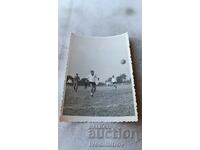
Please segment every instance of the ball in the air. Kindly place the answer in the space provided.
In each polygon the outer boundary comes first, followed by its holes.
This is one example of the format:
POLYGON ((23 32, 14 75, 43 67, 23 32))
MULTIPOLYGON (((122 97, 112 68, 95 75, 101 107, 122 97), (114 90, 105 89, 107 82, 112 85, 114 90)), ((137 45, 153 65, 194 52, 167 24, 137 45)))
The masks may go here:
POLYGON ((121 59, 121 64, 125 64, 126 62, 126 60, 125 59, 121 59))

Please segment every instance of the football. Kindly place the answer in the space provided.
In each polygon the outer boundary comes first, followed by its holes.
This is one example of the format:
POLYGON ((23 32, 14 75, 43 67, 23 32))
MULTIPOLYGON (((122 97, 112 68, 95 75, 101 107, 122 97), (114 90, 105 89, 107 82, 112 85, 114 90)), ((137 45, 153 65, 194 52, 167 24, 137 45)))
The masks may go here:
POLYGON ((125 59, 121 59, 121 64, 125 64, 126 62, 126 60, 125 59))

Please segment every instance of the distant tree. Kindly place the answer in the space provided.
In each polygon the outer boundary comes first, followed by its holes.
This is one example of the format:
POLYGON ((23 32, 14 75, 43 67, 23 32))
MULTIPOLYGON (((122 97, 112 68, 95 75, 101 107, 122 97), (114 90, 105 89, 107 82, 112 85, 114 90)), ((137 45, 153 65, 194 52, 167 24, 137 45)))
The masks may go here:
POLYGON ((123 81, 125 81, 127 76, 124 72, 123 74, 120 75, 123 81))
POLYGON ((110 77, 105 81, 107 82, 111 82, 112 81, 112 77, 110 77))
POLYGON ((124 83, 122 82, 126 81, 126 77, 128 76, 124 73, 122 74, 121 75, 116 77, 117 82, 120 83, 124 83))
POLYGON ((106 84, 102 82, 100 82, 99 81, 98 86, 104 86, 106 84))

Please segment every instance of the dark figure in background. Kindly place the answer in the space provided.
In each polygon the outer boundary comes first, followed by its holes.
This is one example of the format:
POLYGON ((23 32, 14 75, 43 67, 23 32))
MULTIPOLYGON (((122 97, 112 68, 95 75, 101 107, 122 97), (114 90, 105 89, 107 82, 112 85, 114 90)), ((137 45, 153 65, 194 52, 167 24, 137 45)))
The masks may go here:
POLYGON ((80 80, 80 76, 79 78, 78 74, 77 72, 73 80, 73 86, 76 93, 78 90, 78 83, 80 80))
POLYGON ((86 90, 89 82, 87 78, 85 81, 84 79, 84 87, 86 90))

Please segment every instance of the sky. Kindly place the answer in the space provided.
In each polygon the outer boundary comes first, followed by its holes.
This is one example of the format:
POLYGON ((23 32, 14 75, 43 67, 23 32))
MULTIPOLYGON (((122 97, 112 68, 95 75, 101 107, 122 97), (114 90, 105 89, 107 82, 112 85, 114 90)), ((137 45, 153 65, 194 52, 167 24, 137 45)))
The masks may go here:
POLYGON ((67 75, 71 75, 74 76, 76 72, 77 73, 79 74, 80 78, 84 78, 88 76, 90 74, 90 70, 94 70, 95 74, 100 78, 100 82, 103 82, 113 75, 116 77, 123 73, 127 74, 127 79, 130 79, 132 70, 131 66, 131 62, 128 45, 128 38, 127 34, 125 34, 109 37, 88 37, 78 36, 74 34, 72 34, 70 44, 70 50, 68 55, 67 74, 67 75), (127 60, 125 64, 121 64, 121 62, 122 58, 123 59, 127 60))

